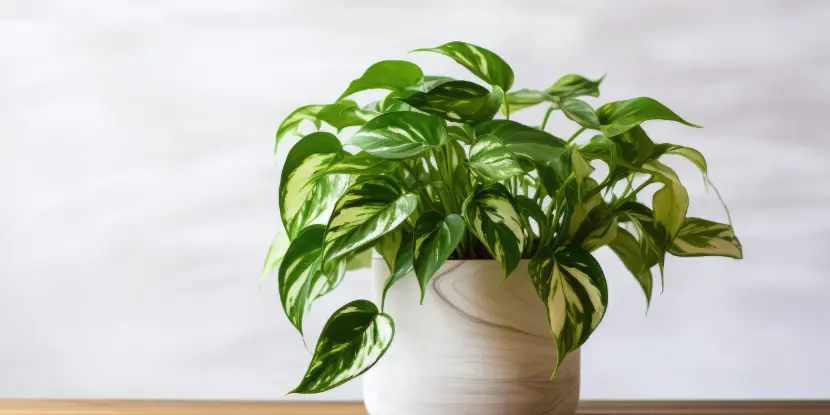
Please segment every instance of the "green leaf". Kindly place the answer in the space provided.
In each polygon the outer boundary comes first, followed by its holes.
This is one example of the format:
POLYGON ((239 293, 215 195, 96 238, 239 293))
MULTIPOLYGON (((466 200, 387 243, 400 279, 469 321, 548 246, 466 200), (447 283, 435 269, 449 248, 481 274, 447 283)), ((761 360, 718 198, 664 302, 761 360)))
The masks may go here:
MULTIPOLYGON (((522 109, 534 106, 544 102, 552 101, 552 97, 543 91, 528 89, 521 89, 507 94, 507 104, 510 110, 510 113, 514 113, 522 109)), ((503 107, 502 111, 506 113, 503 107)))
POLYGON ((363 125, 368 121, 380 114, 375 111, 360 108, 356 102, 349 100, 342 100, 324 107, 318 113, 317 118, 327 123, 339 131, 346 127, 363 125))
POLYGON ((327 268, 329 262, 358 251, 373 242, 405 221, 416 208, 418 201, 414 194, 405 192, 392 180, 383 176, 378 176, 352 185, 337 201, 327 228, 325 239, 324 257, 327 268))
POLYGON ((668 251, 673 255, 681 257, 708 256, 723 256, 738 259, 742 258, 742 247, 731 226, 695 217, 687 217, 668 251))
POLYGON ((661 274, 661 283, 663 278, 665 255, 669 247, 669 238, 664 227, 656 225, 654 218, 654 212, 648 207, 637 202, 626 202, 618 207, 617 211, 620 215, 619 222, 630 222, 634 227, 639 235, 639 241, 641 256, 644 260, 646 267, 650 268, 655 265, 659 265, 661 274))
POLYGON ((654 218, 656 223, 662 225, 667 234, 668 239, 667 243, 672 241, 682 226, 688 209, 689 202, 688 193, 675 172, 667 166, 655 160, 643 165, 643 170, 651 174, 658 181, 664 184, 664 187, 655 192, 652 199, 652 204, 654 211, 654 218))
POLYGON ((620 227, 618 227, 615 239, 609 243, 609 246, 635 278, 645 294, 648 308, 651 299, 653 288, 653 276, 650 269, 653 264, 648 264, 648 259, 643 251, 639 241, 628 231, 620 227))
POLYGON ((401 229, 396 229, 385 234, 379 238, 377 243, 374 247, 385 261, 389 270, 393 270, 395 265, 395 259, 402 244, 403 232, 401 229))
MULTIPOLYGON (((534 232, 539 241, 546 241, 550 231, 549 221, 539 204, 535 200, 523 195, 514 196, 516 209, 524 223, 527 233, 529 241, 534 232)), ((525 252, 534 252, 535 247, 530 242, 526 242, 525 252)))
POLYGON ((599 86, 603 80, 604 76, 595 81, 593 81, 579 75, 573 74, 569 74, 562 77, 555 83, 544 91, 548 94, 561 98, 581 96, 590 96, 595 97, 599 96, 599 86))
POLYGON ((628 130, 620 135, 610 137, 610 140, 618 145, 621 159, 630 164, 638 167, 651 158, 655 148, 655 144, 641 127, 637 126, 628 130))
POLYGON ((409 232, 401 232, 402 240, 396 254, 394 261, 394 265, 391 269, 390 275, 385 282, 382 291, 382 309, 384 309, 385 303, 385 298, 389 289, 402 278, 413 271, 414 239, 413 234, 409 232))
POLYGON ((293 240, 301 229, 318 217, 340 194, 347 185, 347 179, 340 175, 329 175, 323 174, 341 149, 340 143, 334 135, 324 132, 316 132, 306 136, 296 143, 289 152, 282 170, 279 191, 279 198, 281 218, 289 238, 293 240))
POLYGON ((298 130, 303 121, 311 121, 319 131, 320 125, 320 120, 317 119, 317 115, 324 105, 308 105, 296 109, 284 119, 278 128, 275 139, 275 146, 274 151, 276 152, 280 141, 286 136, 290 134, 295 134, 298 130))
POLYGON ((395 91, 401 90, 418 84, 423 77, 423 71, 415 64, 407 61, 393 60, 384 60, 376 63, 369 67, 361 77, 352 81, 347 89, 337 100, 341 100, 346 97, 360 91, 375 89, 385 89, 395 91))
POLYGON ((456 248, 464 234, 465 228, 464 220, 456 214, 445 215, 436 211, 429 211, 422 214, 417 220, 414 231, 414 250, 413 263, 415 272, 421 288, 421 303, 422 305, 428 282, 434 274, 453 252, 456 248))
POLYGON ((371 249, 367 249, 363 251, 358 253, 349 259, 349 260, 346 264, 345 271, 352 271, 362 269, 366 269, 371 267, 372 260, 372 256, 371 249))
POLYGON ((301 334, 303 333, 302 320, 305 313, 310 307, 312 301, 324 291, 327 280, 323 278, 320 259, 325 230, 325 225, 311 225, 301 231, 291 243, 287 251, 278 273, 278 284, 281 303, 286 315, 291 323, 301 334))
POLYGON ((490 120, 498 111, 502 102, 503 92, 498 86, 494 87, 492 92, 474 83, 466 81, 450 81, 441 84, 426 92, 417 92, 405 98, 398 98, 398 100, 424 112, 435 114, 450 121, 467 123, 490 120))
POLYGON ((380 174, 392 171, 397 167, 395 163, 387 159, 375 156, 362 151, 354 155, 344 151, 340 151, 334 158, 323 174, 338 174, 359 175, 380 174))
POLYGON ((567 149, 564 141, 548 133, 508 120, 492 120, 481 123, 474 128, 477 136, 487 135, 488 134, 497 137, 515 156, 543 163, 550 161, 560 156, 567 149))
POLYGON ((458 41, 453 41, 437 47, 431 48, 416 49, 415 51, 429 51, 443 54, 451 58, 466 68, 479 78, 491 85, 501 86, 502 90, 507 91, 511 88, 514 78, 514 74, 511 68, 504 60, 494 53, 481 47, 467 43, 458 41))
POLYGON ((448 127, 448 134, 450 140, 459 141, 468 144, 472 144, 475 140, 475 133, 473 128, 466 124, 462 124, 458 125, 453 125, 448 127))
POLYGON ((290 242, 288 236, 284 230, 280 230, 276 235, 268 249, 261 273, 260 277, 260 281, 275 272, 278 268, 283 259, 290 242))
POLYGON ((693 127, 702 128, 701 126, 689 122, 683 119, 661 103, 651 98, 645 97, 641 97, 628 100, 612 102, 603 105, 597 109, 596 113, 599 118, 602 133, 609 137, 621 134, 639 125, 643 122, 651 120, 666 120, 679 122, 693 127))
POLYGON ((450 77, 442 76, 437 76, 425 75, 421 81, 415 86, 408 89, 409 90, 413 90, 417 92, 425 92, 430 90, 442 84, 447 82, 454 81, 454 79, 450 77))
POLYGON ((520 217, 515 209, 510 192, 501 183, 495 183, 478 187, 464 202, 462 208, 463 216, 469 227, 491 254, 493 258, 497 260, 504 270, 506 278, 516 267, 521 257, 525 242, 525 237, 520 217))
POLYGON ((514 155, 499 139, 492 135, 486 134, 478 137, 475 142, 470 148, 470 153, 468 165, 472 171, 478 175, 486 182, 493 182, 502 181, 510 177, 525 173, 514 155))
POLYGON ((544 246, 529 263, 529 274, 539 297, 544 302, 548 312, 549 326, 557 347, 558 358, 554 374, 568 353, 576 349, 585 342, 603 318, 607 305, 608 295, 605 277, 600 266, 591 254, 578 246, 566 245, 554 251, 550 246, 544 246))
POLYGON ((444 122, 436 116, 404 111, 388 113, 379 116, 366 123, 347 143, 358 147, 370 154, 387 159, 399 159, 412 157, 432 148, 445 144, 449 138, 444 122))
POLYGON ((300 384, 291 393, 310 394, 324 392, 340 385, 360 375, 368 370, 381 358, 388 348, 394 336, 394 324, 391 316, 379 312, 374 304, 366 300, 355 300, 335 311, 325 325, 320 336, 310 365, 300 384))
POLYGON ((557 99, 560 108, 567 117, 583 127, 598 130, 600 129, 600 125, 598 117, 592 107, 587 103, 581 100, 574 98, 567 98, 561 100, 557 99))

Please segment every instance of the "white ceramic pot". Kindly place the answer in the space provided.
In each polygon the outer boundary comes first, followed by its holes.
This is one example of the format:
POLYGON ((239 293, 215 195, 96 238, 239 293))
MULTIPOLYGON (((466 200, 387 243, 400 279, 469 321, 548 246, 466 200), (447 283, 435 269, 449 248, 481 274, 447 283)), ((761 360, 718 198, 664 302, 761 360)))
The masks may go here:
MULTIPOLYGON (((572 352, 562 364, 554 379, 550 380, 556 357, 556 349, 548 328, 545 307, 537 296, 527 275, 527 260, 522 260, 519 266, 500 287, 504 271, 494 260, 453 260, 445 263, 430 281, 423 306, 419 304, 419 288, 414 275, 407 275, 388 292, 385 310, 395 321, 395 337, 389 349, 377 365, 363 375, 364 401, 370 415, 573 415, 579 398, 579 351, 572 352)), ((379 305, 382 286, 389 273, 382 259, 373 261, 375 295, 379 305)))

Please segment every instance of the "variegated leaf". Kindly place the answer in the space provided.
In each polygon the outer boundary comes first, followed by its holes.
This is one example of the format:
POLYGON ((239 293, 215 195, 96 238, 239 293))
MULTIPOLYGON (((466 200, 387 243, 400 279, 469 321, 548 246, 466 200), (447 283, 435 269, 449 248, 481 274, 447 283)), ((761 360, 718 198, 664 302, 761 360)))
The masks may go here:
POLYGON ((318 113, 317 118, 325 122, 340 131, 344 128, 352 126, 361 126, 379 114, 379 112, 360 108, 356 102, 349 100, 342 100, 324 107, 318 113))
POLYGON ((344 151, 340 151, 332 160, 328 167, 320 174, 342 174, 355 175, 380 174, 394 170, 396 166, 394 162, 384 158, 378 157, 362 151, 354 155, 344 151))
POLYGON ((619 226, 616 231, 616 237, 609 244, 609 246, 635 278, 646 296, 647 304, 647 309, 650 304, 653 288, 653 276, 651 272, 651 267, 655 264, 650 264, 640 243, 631 233, 619 226))
POLYGON ((654 211, 654 218, 656 223, 663 226, 667 234, 668 239, 667 243, 674 239, 675 236, 682 226, 688 209, 689 201, 688 193, 677 175, 672 169, 658 161, 654 160, 643 165, 643 170, 651 174, 654 179, 664 184, 664 187, 655 192, 652 199, 652 204, 654 211))
POLYGON ((510 177, 525 173, 515 156, 499 139, 492 135, 486 134, 478 137, 475 142, 470 148, 470 153, 468 165, 472 171, 482 178, 484 182, 493 182, 502 181, 510 177))
POLYGON ((464 202, 462 208, 463 216, 469 227, 503 268, 507 277, 517 266, 524 248, 525 238, 521 220, 514 206, 510 192, 501 183, 495 183, 478 187, 464 202))
POLYGON ((288 236, 284 230, 280 230, 276 235, 268 249, 261 273, 260 277, 260 281, 277 271, 288 247, 290 243, 288 236))
POLYGON ((414 230, 414 242, 413 265, 421 290, 421 303, 423 303, 427 285, 434 274, 455 250, 465 232, 465 222, 459 215, 453 214, 446 215, 436 211, 427 211, 418 218, 414 230))
POLYGON ((651 98, 645 97, 641 97, 628 100, 612 102, 603 105, 596 110, 601 126, 600 128, 603 134, 609 137, 621 134, 639 125, 643 122, 651 120, 665 120, 674 121, 694 127, 701 128, 701 126, 691 123, 685 120, 661 103, 651 98))
POLYGON ((432 148, 445 144, 449 137, 444 123, 439 117, 413 112, 403 111, 383 114, 366 123, 355 135, 348 140, 348 144, 355 145, 370 154, 387 159, 399 159, 412 157, 432 148))
POLYGON ((347 184, 347 178, 343 176, 323 174, 341 149, 340 143, 334 135, 324 132, 317 132, 306 136, 296 143, 289 152, 282 170, 279 191, 280 211, 283 225, 290 239, 294 238, 304 226, 310 223, 326 210, 329 205, 339 196, 347 184))
POLYGON ((380 237, 374 247, 377 252, 379 253, 386 263, 389 270, 392 271, 395 265, 395 259, 397 256, 403 242, 403 235, 404 231, 399 228, 389 232, 380 237))
POLYGON ((328 275, 329 263, 334 260, 359 251, 373 242, 405 221, 417 206, 418 200, 414 194, 405 192, 392 180, 383 176, 377 177, 358 182, 349 187, 336 203, 326 231, 324 254, 326 266, 325 270, 328 275))
POLYGON ((466 81, 450 81, 441 84, 426 92, 417 92, 405 98, 398 98, 398 100, 424 112, 435 114, 450 121, 464 123, 485 121, 492 119, 497 112, 502 103, 503 91, 497 86, 493 87, 492 92, 477 84, 466 81))
POLYGON ((399 232, 402 238, 393 262, 395 264, 390 269, 390 275, 384 283, 382 291, 382 304, 381 309, 383 310, 385 306, 385 298, 390 288, 401 279, 413 271, 414 239, 412 232, 399 232))
POLYGON ((415 64, 407 61, 395 60, 385 60, 374 64, 367 69, 361 77, 352 81, 347 89, 337 100, 341 100, 346 97, 360 91, 375 89, 384 89, 394 91, 402 90, 417 85, 423 77, 423 71, 415 64))
POLYGON ((477 136, 489 134, 496 137, 514 154, 518 157, 524 158, 538 162, 545 163, 558 157, 565 151, 566 146, 564 141, 548 133, 508 120, 492 120, 481 123, 474 128, 477 136))
MULTIPOLYGON (((521 89, 507 94, 507 99, 505 103, 509 108, 510 113, 514 113, 519 110, 537 105, 544 102, 552 101, 553 97, 542 91, 530 89, 521 89)), ((502 112, 507 113, 506 109, 502 107, 502 112)))
POLYGON ((276 152, 279 144, 283 138, 290 134, 296 134, 303 121, 308 121, 314 124, 318 130, 320 127, 320 121, 317 117, 317 115, 324 105, 308 105, 296 109, 283 120, 277 130, 275 138, 275 146, 274 151, 276 152))
POLYGON ((590 96, 595 97, 599 96, 599 86, 603 80, 604 76, 595 81, 590 80, 582 76, 574 74, 569 74, 562 77, 551 86, 544 91, 551 96, 562 98, 581 96, 590 96))
POLYGON ((687 217, 668 250, 673 255, 681 257, 706 256, 723 256, 738 259, 742 259, 742 247, 731 226, 695 217, 687 217))
POLYGON ((507 91, 511 88, 514 78, 514 73, 508 64, 500 57, 494 53, 484 48, 464 42, 454 41, 437 47, 418 49, 414 51, 429 51, 443 54, 451 58, 469 70, 478 77, 491 85, 501 86, 502 90, 507 91))
POLYGON ((310 394, 323 392, 338 386, 360 375, 368 370, 379 360, 389 347, 394 336, 394 323, 390 316, 380 312, 374 304, 366 300, 355 300, 335 311, 325 325, 317 343, 312 360, 301 382, 291 393, 310 394))
POLYGON ((704 155, 694 148, 671 144, 655 144, 652 157, 656 158, 666 154, 673 155, 677 155, 685 158, 697 166, 704 175, 708 173, 708 167, 704 155))
POLYGON ((462 124, 458 125, 453 125, 448 127, 448 133, 450 141, 459 141, 468 144, 472 144, 475 140, 475 133, 473 128, 466 124, 462 124))
POLYGON ((581 100, 574 98, 566 98, 561 100, 557 98, 557 103, 567 118, 571 119, 582 127, 599 130, 600 126, 599 120, 593 108, 587 103, 581 100))
POLYGON ((310 307, 312 301, 324 291, 327 280, 322 276, 321 261, 321 254, 325 231, 325 225, 311 225, 302 230, 291 243, 287 251, 278 273, 278 285, 281 303, 286 315, 291 323, 301 334, 303 333, 302 322, 304 314, 310 307))
POLYGON ((372 253, 371 249, 366 249, 350 258, 346 264, 345 271, 352 271, 362 269, 366 269, 371 267, 372 257, 372 253))
POLYGON ((556 344, 558 358, 554 374, 568 353, 576 349, 584 343, 602 320, 607 306, 608 296, 605 277, 600 266, 590 253, 579 247, 571 245, 565 245, 555 251, 545 245, 529 263, 529 274, 539 297, 544 302, 547 309, 550 329, 556 344))
POLYGON ((646 206, 637 202, 625 202, 617 208, 619 222, 624 223, 630 223, 638 234, 638 241, 640 248, 641 256, 649 269, 655 265, 659 265, 661 276, 661 283, 663 280, 663 276, 665 256, 669 248, 669 237, 664 226, 658 226, 654 218, 654 212, 646 206))

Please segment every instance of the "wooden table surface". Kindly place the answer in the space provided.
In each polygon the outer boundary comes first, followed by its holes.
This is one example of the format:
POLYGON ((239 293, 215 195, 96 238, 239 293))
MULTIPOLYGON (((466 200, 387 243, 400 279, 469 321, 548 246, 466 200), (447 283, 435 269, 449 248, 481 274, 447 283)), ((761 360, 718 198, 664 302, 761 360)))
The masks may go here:
MULTIPOLYGON (((81 415, 163 415, 354 415, 367 415, 361 402, 337 402, 319 403, 291 402, 225 401, 169 401, 99 400, 0 400, 0 415, 81 415)), ((578 415, 717 415, 830 415, 830 401, 677 401, 655 402, 629 401, 585 401, 580 404, 578 415)))

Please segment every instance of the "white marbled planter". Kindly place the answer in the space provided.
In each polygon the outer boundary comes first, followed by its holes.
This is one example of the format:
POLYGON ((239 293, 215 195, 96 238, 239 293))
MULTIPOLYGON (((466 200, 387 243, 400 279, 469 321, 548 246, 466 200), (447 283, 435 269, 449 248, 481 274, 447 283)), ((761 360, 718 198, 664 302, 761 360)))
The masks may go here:
MULTIPOLYGON (((377 365, 363 376, 365 405, 371 415, 573 415, 579 398, 579 351, 572 353, 563 363, 554 379, 549 379, 555 363, 556 350, 548 328, 545 308, 537 296, 527 275, 527 261, 523 260, 501 287, 503 272, 494 260, 453 260, 445 263, 430 282, 423 306, 419 305, 419 288, 413 274, 405 277, 387 294, 386 311, 395 320, 396 332, 392 345, 377 365)), ((389 273, 384 262, 378 258, 373 264, 375 292, 378 302, 383 284, 389 273)))

